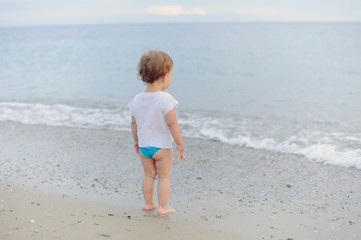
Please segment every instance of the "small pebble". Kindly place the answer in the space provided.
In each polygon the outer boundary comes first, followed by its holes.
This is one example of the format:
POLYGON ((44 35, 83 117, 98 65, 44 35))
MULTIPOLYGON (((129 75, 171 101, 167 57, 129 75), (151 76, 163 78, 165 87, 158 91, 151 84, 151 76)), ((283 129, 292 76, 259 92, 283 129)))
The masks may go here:
POLYGON ((131 219, 131 216, 127 216, 128 219, 131 219))
POLYGON ((108 216, 114 216, 114 214, 108 214, 108 216))
POLYGON ((110 237, 110 235, 106 234, 100 234, 100 236, 105 237, 110 237))
POLYGON ((217 213, 216 218, 221 218, 221 216, 222 215, 218 214, 217 213))

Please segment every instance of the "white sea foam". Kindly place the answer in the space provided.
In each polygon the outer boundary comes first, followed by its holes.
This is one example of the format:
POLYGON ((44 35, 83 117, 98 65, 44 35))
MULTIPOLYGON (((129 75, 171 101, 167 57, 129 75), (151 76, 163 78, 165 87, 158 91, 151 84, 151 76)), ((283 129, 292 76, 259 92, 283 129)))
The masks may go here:
MULTIPOLYGON (((232 118, 226 118, 216 121, 209 117, 196 117, 188 114, 184 114, 185 120, 180 119, 180 123, 185 127, 184 135, 190 137, 194 137, 217 140, 228 144, 244 146, 256 149, 260 149, 302 155, 311 160, 328 164, 346 167, 355 167, 361 170, 361 150, 356 146, 361 146, 361 136, 351 136, 347 133, 335 132, 323 132, 319 130, 310 131, 301 129, 296 135, 288 135, 277 138, 273 136, 255 136, 253 129, 247 128, 247 121, 243 120, 236 123, 232 118), (237 126, 237 128, 226 129, 230 126, 237 126)), ((291 132, 292 129, 287 129, 291 132)))
POLYGON ((293 136, 286 140, 278 141, 272 138, 253 139, 249 137, 241 135, 228 138, 220 131, 215 129, 200 130, 201 137, 207 139, 213 139, 230 144, 244 146, 256 149, 261 149, 302 155, 311 160, 328 164, 347 167, 355 167, 361 170, 361 150, 353 149, 338 149, 336 145, 319 143, 306 146, 302 146, 294 142, 296 141, 295 137, 293 136))
MULTIPOLYGON (((277 126, 262 126, 268 123, 257 123, 252 126, 248 123, 256 119, 250 119, 215 116, 206 112, 205 116, 181 112, 179 115, 179 122, 182 128, 183 135, 187 137, 217 140, 228 144, 244 146, 256 149, 261 149, 302 155, 313 161, 322 162, 326 164, 336 165, 346 167, 355 167, 361 170, 361 150, 357 147, 361 145, 361 136, 356 134, 345 133, 338 131, 329 132, 318 129, 314 130, 308 130, 300 128, 298 132, 287 130, 285 126, 281 128, 277 126), (280 129, 285 133, 281 136, 277 135, 273 135, 275 130, 267 136, 258 134, 267 128, 280 129), (259 126, 263 127, 260 131, 259 126)), ((60 126, 97 129, 130 130, 130 114, 127 108, 121 105, 108 108, 101 107, 85 108, 71 106, 60 104, 48 105, 33 103, 2 102, 0 105, 0 121, 10 121, 19 122, 27 124, 41 124, 53 126, 60 126)), ((260 119, 257 121, 264 121, 260 119)))
POLYGON ((124 107, 120 107, 112 109, 94 108, 80 108, 61 104, 49 105, 30 103, 2 102, 0 105, 0 121, 13 121, 28 124, 41 124, 53 126, 61 126, 98 129, 104 129, 127 130, 129 127, 129 112, 124 107))

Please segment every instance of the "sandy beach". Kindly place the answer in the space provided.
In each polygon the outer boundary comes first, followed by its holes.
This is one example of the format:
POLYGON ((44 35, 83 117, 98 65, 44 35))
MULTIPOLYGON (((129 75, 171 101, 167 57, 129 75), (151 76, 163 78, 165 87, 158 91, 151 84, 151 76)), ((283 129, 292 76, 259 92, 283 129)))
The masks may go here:
POLYGON ((155 212, 143 212, 141 208, 143 203, 141 188, 142 168, 133 148, 131 133, 127 132, 30 125, 11 122, 1 122, 0 130, 0 239, 242 239, 246 240, 261 239, 325 240, 330 239, 361 239, 361 190, 360 185, 361 171, 355 168, 337 167, 311 161, 301 156, 253 149, 225 144, 219 142, 185 138, 185 144, 188 162, 184 162, 178 159, 174 161, 171 179, 171 192, 169 205, 177 209, 177 213, 159 217, 155 212))

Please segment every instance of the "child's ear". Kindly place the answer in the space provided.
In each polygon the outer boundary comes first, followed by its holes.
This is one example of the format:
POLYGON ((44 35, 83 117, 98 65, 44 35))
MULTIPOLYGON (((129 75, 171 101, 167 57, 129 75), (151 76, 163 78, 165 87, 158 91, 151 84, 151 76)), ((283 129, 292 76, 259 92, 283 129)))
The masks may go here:
POLYGON ((168 73, 167 73, 163 75, 162 80, 165 81, 165 79, 168 77, 168 73))

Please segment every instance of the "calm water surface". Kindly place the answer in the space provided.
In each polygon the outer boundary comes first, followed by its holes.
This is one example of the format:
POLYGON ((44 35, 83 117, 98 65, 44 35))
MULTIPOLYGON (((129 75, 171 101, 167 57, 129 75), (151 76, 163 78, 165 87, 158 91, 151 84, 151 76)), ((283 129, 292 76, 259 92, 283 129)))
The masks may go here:
POLYGON ((134 95, 144 89, 144 85, 137 79, 136 68, 141 53, 150 48, 160 49, 169 53, 174 61, 173 82, 168 91, 181 103, 178 114, 184 136, 218 140, 226 143, 242 145, 254 148, 301 154, 312 160, 348 167, 361 167, 361 23, 267 23, 216 23, 211 24, 134 24, 77 26, 0 28, 0 120, 37 124, 92 128, 101 128, 121 130, 129 129, 129 113, 125 106, 134 95))

